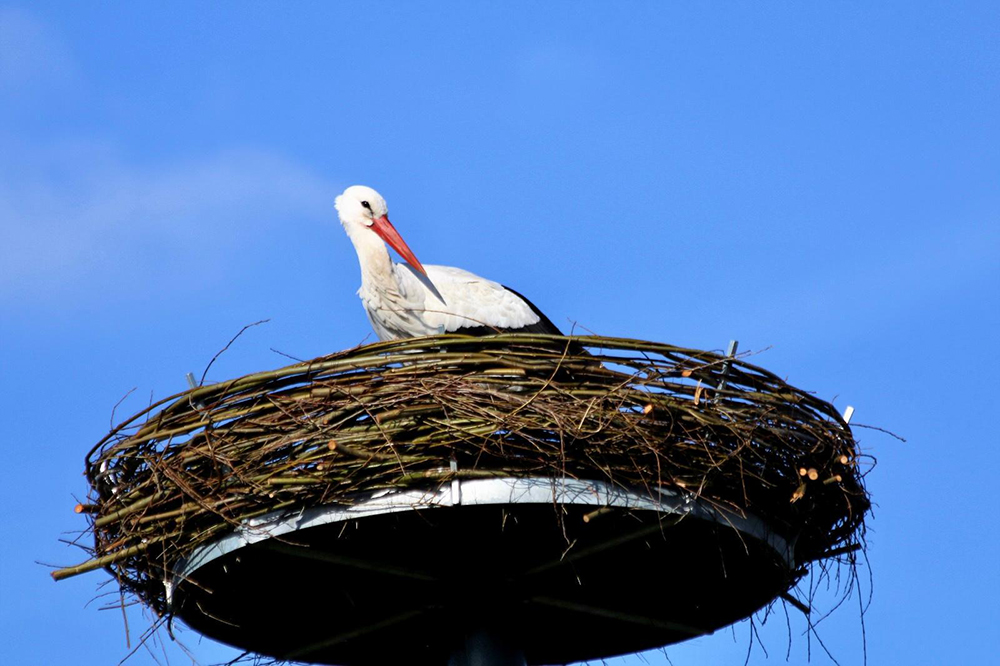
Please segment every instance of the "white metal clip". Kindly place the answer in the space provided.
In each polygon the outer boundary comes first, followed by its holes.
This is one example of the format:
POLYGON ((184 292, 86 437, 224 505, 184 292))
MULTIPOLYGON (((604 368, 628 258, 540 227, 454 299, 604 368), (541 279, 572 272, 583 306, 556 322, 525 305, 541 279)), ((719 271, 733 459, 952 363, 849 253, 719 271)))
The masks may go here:
MULTIPOLYGON (((451 500, 453 505, 461 505, 461 490, 460 481, 456 476, 451 483, 451 500)), ((455 457, 451 457, 449 465, 451 472, 458 472, 458 465, 455 457)))

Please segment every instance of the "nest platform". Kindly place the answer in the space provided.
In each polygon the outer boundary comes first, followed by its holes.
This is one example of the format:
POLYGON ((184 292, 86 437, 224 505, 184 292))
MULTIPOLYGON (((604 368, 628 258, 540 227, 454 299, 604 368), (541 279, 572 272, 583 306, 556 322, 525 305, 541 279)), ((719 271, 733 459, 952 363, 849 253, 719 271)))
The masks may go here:
POLYGON ((641 341, 598 337, 503 335, 484 338, 444 336, 375 344, 173 395, 125 421, 97 444, 86 459, 91 496, 80 509, 90 517, 94 543, 89 561, 54 573, 60 578, 104 567, 123 589, 160 615, 176 615, 205 635, 279 659, 335 664, 413 663, 442 664, 484 626, 507 642, 521 663, 561 663, 638 651, 706 634, 751 614, 793 588, 809 567, 861 546, 869 506, 852 431, 833 406, 736 357, 641 341))

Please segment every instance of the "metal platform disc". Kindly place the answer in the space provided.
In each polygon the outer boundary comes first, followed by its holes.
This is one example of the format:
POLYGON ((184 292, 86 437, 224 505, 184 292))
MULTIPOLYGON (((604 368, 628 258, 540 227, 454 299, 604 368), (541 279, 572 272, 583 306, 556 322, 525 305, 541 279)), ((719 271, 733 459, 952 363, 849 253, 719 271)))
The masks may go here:
POLYGON ((720 511, 689 496, 666 490, 629 492, 599 481, 494 478, 449 483, 436 490, 374 493, 349 506, 329 506, 270 514, 246 523, 239 531, 199 549, 175 567, 175 578, 166 584, 174 613, 196 630, 233 646, 295 661, 350 665, 398 663, 443 665, 469 637, 485 630, 521 653, 529 664, 551 664, 606 657, 670 644, 710 632, 750 614, 786 589, 794 565, 789 544, 757 519, 720 511))

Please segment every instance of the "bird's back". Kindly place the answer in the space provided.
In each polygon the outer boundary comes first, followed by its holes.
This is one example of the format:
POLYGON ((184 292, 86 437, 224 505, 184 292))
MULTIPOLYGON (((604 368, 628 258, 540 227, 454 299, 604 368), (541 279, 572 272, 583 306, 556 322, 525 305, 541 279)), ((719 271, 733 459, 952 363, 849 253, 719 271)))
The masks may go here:
POLYGON ((538 308, 519 293, 500 284, 459 268, 425 264, 426 276, 420 274, 407 264, 395 264, 394 269, 398 290, 398 294, 382 294, 368 298, 361 294, 373 325, 381 340, 444 333, 458 333, 472 335, 486 335, 505 332, 562 333, 538 308))

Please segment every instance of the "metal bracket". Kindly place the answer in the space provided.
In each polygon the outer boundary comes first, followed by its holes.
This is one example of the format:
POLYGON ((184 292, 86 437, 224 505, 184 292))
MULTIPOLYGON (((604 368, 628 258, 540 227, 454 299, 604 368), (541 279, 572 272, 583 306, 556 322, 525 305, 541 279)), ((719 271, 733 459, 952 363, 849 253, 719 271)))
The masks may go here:
MULTIPOLYGON (((461 487, 459 478, 454 478, 451 482, 451 500, 453 505, 461 505, 461 487)), ((453 455, 450 459, 449 467, 452 472, 458 472, 458 466, 456 458, 453 455)))
POLYGON ((726 355, 726 359, 723 363, 723 367, 719 383, 716 388, 716 393, 712 401, 713 404, 717 403, 726 385, 731 365, 731 361, 735 356, 738 346, 738 340, 730 340, 726 355))
MULTIPOLYGON (((187 372, 185 376, 190 390, 198 389, 200 386, 191 372, 187 372)), ((205 407, 205 403, 201 401, 193 403, 196 409, 202 409, 205 407)), ((206 427, 210 429, 212 426, 210 422, 206 427)))

